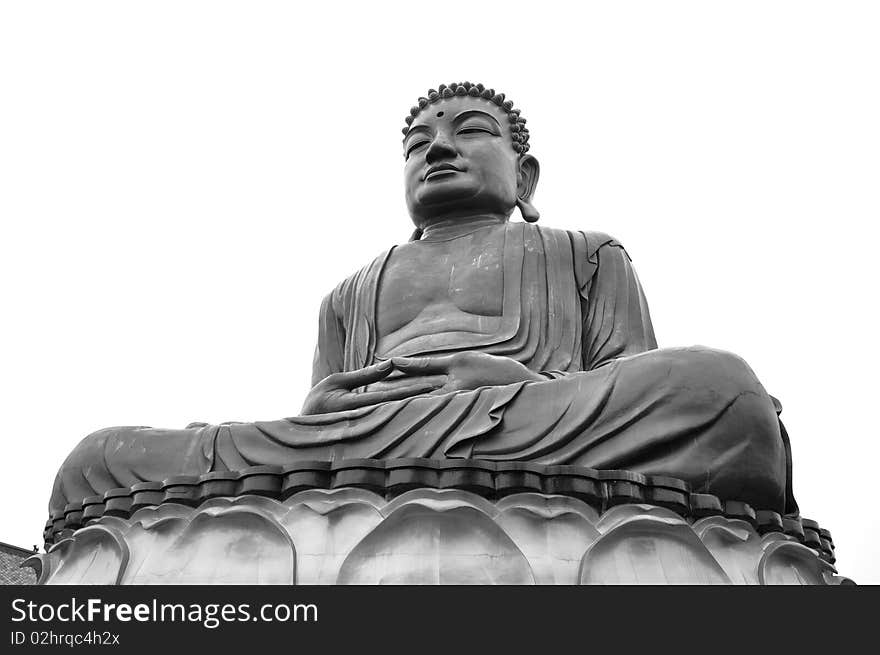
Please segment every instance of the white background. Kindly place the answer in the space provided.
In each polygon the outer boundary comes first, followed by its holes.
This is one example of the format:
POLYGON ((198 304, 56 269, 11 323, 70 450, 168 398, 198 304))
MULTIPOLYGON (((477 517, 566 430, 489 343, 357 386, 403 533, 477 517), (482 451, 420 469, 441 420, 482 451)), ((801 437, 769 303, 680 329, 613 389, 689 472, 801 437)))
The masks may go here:
POLYGON ((840 572, 860 582, 880 583, 878 497, 877 221, 880 217, 880 22, 876 4, 868 2, 452 2, 393 3, 163 2, 5 3, 0 10, 0 268, 2 307, 0 326, 0 540, 25 546, 40 542, 52 480, 60 463, 80 438, 101 426, 131 424, 180 427, 191 421, 274 419, 297 414, 308 388, 320 298, 343 278, 412 231, 403 203, 400 129, 408 109, 430 86, 467 79, 503 90, 524 111, 543 173, 535 201, 547 226, 609 231, 627 246, 646 289, 659 341, 665 346, 701 343, 737 352, 748 360, 769 391, 781 399, 794 451, 794 485, 802 512, 833 531, 840 572))

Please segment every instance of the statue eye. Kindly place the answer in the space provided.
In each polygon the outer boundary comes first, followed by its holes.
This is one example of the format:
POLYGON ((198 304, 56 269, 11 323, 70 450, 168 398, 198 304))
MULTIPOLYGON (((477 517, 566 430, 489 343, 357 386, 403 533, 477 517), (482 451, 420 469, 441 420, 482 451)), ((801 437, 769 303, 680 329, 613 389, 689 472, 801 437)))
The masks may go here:
POLYGON ((493 131, 487 128, 480 126, 467 126, 458 130, 457 134, 477 134, 482 133, 495 135, 493 131))
POLYGON ((405 154, 405 158, 409 158, 412 153, 417 150, 426 145, 427 145, 428 141, 423 139, 422 141, 418 141, 410 145, 405 154))

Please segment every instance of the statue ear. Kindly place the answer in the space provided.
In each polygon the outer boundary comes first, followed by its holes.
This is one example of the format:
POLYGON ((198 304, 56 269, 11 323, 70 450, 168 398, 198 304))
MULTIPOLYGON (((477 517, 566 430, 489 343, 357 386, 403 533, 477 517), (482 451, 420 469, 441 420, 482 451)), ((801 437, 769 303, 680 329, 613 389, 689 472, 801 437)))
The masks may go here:
POLYGON ((536 222, 540 215, 532 203, 532 198, 536 189, 540 173, 540 168, 538 160, 534 156, 526 154, 519 159, 519 167, 517 193, 517 203, 524 220, 528 222, 536 222))

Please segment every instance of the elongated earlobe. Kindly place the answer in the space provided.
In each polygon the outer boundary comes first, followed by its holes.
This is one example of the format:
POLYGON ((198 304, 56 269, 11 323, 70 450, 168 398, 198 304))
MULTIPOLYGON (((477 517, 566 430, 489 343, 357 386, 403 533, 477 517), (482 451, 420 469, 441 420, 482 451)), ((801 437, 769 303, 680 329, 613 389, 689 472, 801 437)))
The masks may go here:
POLYGON ((539 213, 532 203, 522 198, 517 198, 516 203, 524 220, 530 223, 534 223, 538 221, 540 217, 539 213))
POLYGON ((532 199, 535 192, 540 174, 540 167, 537 159, 531 155, 523 155, 519 161, 519 174, 516 203, 520 210, 522 216, 525 221, 530 223, 534 223, 538 221, 540 215, 532 203, 532 199))

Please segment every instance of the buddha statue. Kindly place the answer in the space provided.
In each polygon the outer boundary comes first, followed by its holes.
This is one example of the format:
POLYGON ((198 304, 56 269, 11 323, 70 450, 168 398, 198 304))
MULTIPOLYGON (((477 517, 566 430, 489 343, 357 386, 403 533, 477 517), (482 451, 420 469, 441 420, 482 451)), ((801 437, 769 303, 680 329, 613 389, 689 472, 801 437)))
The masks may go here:
POLYGON ((56 476, 49 511, 114 488, 186 475, 308 460, 420 457, 567 464, 671 476, 687 481, 693 490, 749 503, 756 508, 791 513, 797 510, 791 491, 790 447, 778 415, 780 408, 741 357, 708 347, 658 348, 643 290, 624 246, 606 233, 565 231, 536 225, 539 217, 533 201, 541 170, 530 150, 527 122, 504 95, 468 81, 433 89, 412 108, 403 131, 404 179, 407 208, 416 229, 408 242, 390 248, 333 289, 322 303, 311 390, 298 417, 248 423, 193 424, 183 429, 113 427, 90 434, 73 449, 56 476), (524 221, 509 220, 517 207, 524 221))

